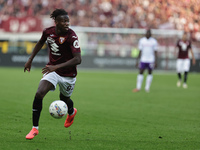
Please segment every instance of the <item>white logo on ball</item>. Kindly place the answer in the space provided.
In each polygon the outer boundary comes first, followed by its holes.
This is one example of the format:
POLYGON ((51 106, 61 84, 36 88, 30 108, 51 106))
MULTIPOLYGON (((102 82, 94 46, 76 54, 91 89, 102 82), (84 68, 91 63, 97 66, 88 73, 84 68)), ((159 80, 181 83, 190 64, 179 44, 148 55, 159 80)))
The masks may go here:
POLYGON ((80 47, 79 44, 78 40, 75 40, 73 44, 73 45, 75 48, 79 48, 80 47))

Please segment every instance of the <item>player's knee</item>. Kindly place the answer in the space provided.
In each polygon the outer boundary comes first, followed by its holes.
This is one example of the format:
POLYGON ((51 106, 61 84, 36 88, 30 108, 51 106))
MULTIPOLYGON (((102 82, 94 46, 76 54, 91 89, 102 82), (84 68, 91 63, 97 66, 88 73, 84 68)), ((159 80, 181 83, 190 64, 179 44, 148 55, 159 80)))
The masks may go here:
POLYGON ((42 110, 42 99, 38 99, 40 98, 35 97, 33 103, 33 109, 36 109, 40 111, 42 110))
POLYGON ((60 94, 60 100, 62 100, 66 102, 66 101, 70 100, 70 97, 68 97, 64 96, 61 92, 60 94))
POLYGON ((40 98, 38 99, 43 99, 46 93, 43 91, 38 90, 35 95, 35 97, 40 98))

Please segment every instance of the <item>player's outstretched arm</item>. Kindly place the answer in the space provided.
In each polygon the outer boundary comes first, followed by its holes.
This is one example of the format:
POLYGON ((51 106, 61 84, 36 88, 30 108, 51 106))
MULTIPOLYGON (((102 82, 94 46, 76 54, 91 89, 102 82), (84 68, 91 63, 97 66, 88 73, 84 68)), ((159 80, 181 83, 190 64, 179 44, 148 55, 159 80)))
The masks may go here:
POLYGON ((44 44, 44 42, 40 41, 38 41, 31 55, 28 60, 25 64, 24 67, 24 72, 28 71, 29 73, 31 69, 31 65, 33 60, 36 55, 40 50, 44 44))

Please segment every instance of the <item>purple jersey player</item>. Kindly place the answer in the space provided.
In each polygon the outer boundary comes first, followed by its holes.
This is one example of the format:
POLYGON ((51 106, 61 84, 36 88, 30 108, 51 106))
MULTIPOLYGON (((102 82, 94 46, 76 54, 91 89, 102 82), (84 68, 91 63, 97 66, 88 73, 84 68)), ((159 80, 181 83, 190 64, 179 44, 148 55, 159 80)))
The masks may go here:
POLYGON ((55 21, 55 26, 48 28, 44 30, 41 39, 37 43, 30 57, 26 63, 24 67, 24 73, 26 70, 30 72, 32 61, 36 55, 41 49, 46 41, 48 45, 49 55, 49 61, 47 65, 42 69, 43 77, 40 82, 33 102, 32 118, 33 126, 31 131, 26 135, 26 139, 32 139, 39 133, 38 128, 39 130, 39 119, 42 108, 42 101, 45 95, 51 90, 55 90, 56 86, 59 85, 60 95, 59 93, 60 100, 63 100, 67 104, 68 108, 68 114, 64 124, 66 128, 72 125, 75 116, 77 112, 77 109, 73 107, 73 102, 70 98, 73 91, 76 80, 77 71, 76 66, 81 63, 81 59, 80 48, 77 36, 73 30, 69 28, 69 18, 68 14, 65 10, 61 9, 57 9, 53 11, 50 17, 55 21))
POLYGON ((139 55, 137 59, 136 66, 138 66, 138 60, 140 59, 139 69, 140 69, 139 73, 137 77, 137 81, 136 88, 132 90, 134 91, 132 92, 139 92, 141 89, 142 84, 144 76, 143 78, 143 76, 144 70, 147 69, 148 71, 148 76, 147 76, 145 88, 146 92, 149 92, 150 86, 153 78, 152 71, 157 65, 156 60, 157 62, 157 40, 151 37, 151 31, 149 28, 146 32, 146 36, 140 39, 139 42, 139 46, 138 46, 140 51, 139 55))

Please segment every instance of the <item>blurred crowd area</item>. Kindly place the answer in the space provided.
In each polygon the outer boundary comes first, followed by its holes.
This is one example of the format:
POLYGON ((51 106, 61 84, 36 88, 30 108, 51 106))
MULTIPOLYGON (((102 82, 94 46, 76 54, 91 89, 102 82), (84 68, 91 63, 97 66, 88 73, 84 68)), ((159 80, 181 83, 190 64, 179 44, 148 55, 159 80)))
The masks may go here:
MULTIPOLYGON (((101 27, 124 28, 137 28, 142 29, 146 28, 161 29, 175 29, 189 32, 193 41, 195 56, 200 58, 200 13, 200 0, 0 0, 0 31, 15 33, 19 32, 22 33, 42 31, 43 27, 48 27, 54 24, 53 20, 50 18, 50 14, 57 8, 63 8, 69 13, 71 26, 90 27, 101 27)), ((103 33, 89 32, 80 36, 83 51, 86 55, 90 55, 94 53, 99 55, 126 56, 130 56, 137 46, 139 38, 143 36, 142 34, 119 34, 103 33)), ((174 47, 178 38, 177 32, 170 37, 158 35, 153 35, 158 41, 160 45, 160 57, 164 58, 165 57, 174 58, 174 47)), ((14 50, 9 49, 9 52, 19 52, 15 48, 14 50)), ((28 47, 33 47, 30 43, 28 47)))
POLYGON ((63 8, 69 13, 71 25, 75 26, 94 27, 105 27, 128 28, 145 28, 150 27, 156 29, 173 29, 184 30, 190 32, 196 32, 200 31, 200 0, 0 0, 0 12, 1 18, 7 16, 23 17, 30 16, 43 16, 50 15, 53 10, 57 8, 63 8))

